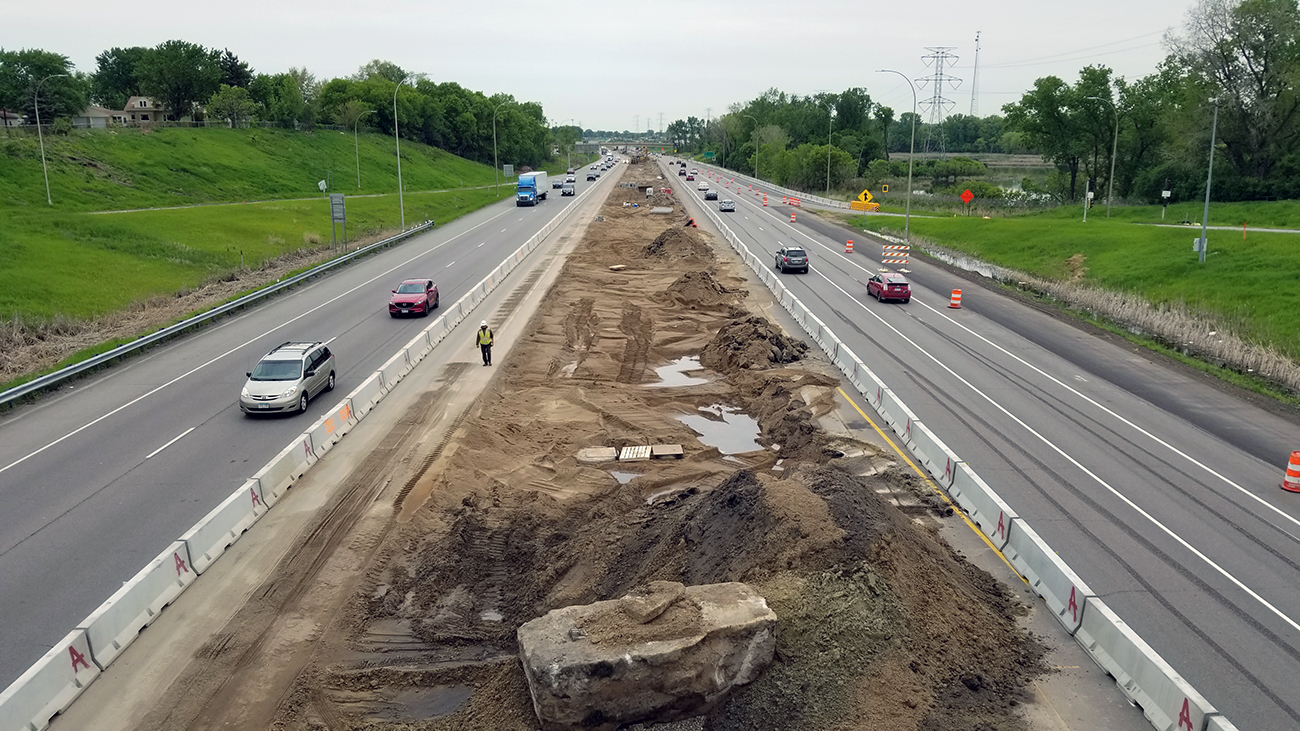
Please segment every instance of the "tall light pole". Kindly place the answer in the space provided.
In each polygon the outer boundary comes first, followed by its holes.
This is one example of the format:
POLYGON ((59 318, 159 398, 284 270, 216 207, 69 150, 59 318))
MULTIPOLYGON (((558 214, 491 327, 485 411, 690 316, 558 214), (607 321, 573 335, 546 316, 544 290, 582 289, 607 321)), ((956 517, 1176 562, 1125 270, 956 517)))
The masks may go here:
POLYGON ((1215 141, 1217 133, 1217 117, 1219 106, 1217 96, 1211 100, 1214 104, 1214 112, 1209 154, 1209 168, 1207 172, 1207 179, 1205 201, 1202 222, 1198 263, 1204 263, 1208 246, 1207 237, 1208 211, 1210 199, 1215 141))
POLYGON ((376 113, 376 110, 368 110, 359 115, 354 122, 354 148, 356 155, 357 187, 359 191, 361 188, 361 181, 359 169, 359 144, 357 140, 357 129, 361 118, 370 113, 376 113))
POLYGON ((1115 124, 1111 158, 1110 175, 1108 179, 1107 212, 1107 217, 1110 218, 1115 165, 1115 161, 1117 152, 1118 124, 1118 114, 1116 105, 1111 100, 1089 95, 1086 99, 1103 101, 1107 101, 1110 105, 1114 114, 1115 124))
POLYGON ((510 100, 505 100, 497 105, 494 110, 493 119, 493 135, 495 180, 494 197, 499 197, 499 173, 500 169, 497 148, 497 142, 496 125, 497 113, 501 107, 510 102, 510 100))
POLYGON ((48 180, 48 174, 43 144, 43 138, 39 110, 39 99, 40 87, 46 81, 52 78, 67 77, 69 74, 55 74, 43 78, 37 85, 34 99, 36 120, 38 129, 38 138, 40 145, 43 173, 47 195, 47 204, 52 206, 52 202, 48 180))
POLYGON ((828 145, 826 187, 826 197, 829 198, 830 186, 831 147, 831 141, 833 114, 834 110, 832 106, 828 103, 828 145))
POLYGON ((908 180, 905 213, 905 240, 910 243, 910 200, 912 192, 913 165, 917 111, 917 100, 916 89, 910 78, 901 72, 895 70, 884 69, 876 71, 897 74, 905 79, 912 91, 914 100, 911 137, 909 153, 908 180))
POLYGON ((406 74, 395 86, 393 97, 394 131, 397 159, 397 167, 399 194, 399 205, 401 229, 405 230, 404 217, 404 205, 400 161, 400 139, 398 131, 398 115, 396 101, 398 91, 401 87, 412 74, 406 74))
MULTIPOLYGON (((756 144, 755 151, 755 178, 761 180, 761 177, 759 173, 759 161, 760 145, 756 144)), ((755 133, 757 132, 759 123, 757 119, 752 115, 744 114, 744 116, 755 121, 756 128, 755 129, 755 133)))

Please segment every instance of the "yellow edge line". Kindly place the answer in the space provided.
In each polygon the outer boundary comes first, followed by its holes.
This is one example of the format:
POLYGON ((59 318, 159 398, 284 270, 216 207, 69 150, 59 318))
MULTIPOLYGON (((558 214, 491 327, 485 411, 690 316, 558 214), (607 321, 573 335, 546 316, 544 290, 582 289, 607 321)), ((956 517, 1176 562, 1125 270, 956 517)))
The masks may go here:
POLYGON ((917 467, 907 454, 895 444, 893 440, 870 418, 842 388, 836 388, 839 393, 872 427, 886 442, 929 487, 962 518, 962 519, 1004 563, 1014 574, 1027 584, 1027 580, 1011 565, 1003 553, 993 544, 985 533, 969 519, 961 507, 953 502, 932 480, 927 472, 917 467))

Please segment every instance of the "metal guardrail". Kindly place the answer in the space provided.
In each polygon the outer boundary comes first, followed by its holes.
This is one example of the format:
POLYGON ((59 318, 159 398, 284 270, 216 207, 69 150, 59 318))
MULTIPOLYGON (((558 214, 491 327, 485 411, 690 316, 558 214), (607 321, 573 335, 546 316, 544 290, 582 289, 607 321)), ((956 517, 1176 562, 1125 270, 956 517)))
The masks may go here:
POLYGON ((157 331, 75 364, 66 367, 0 393, 0 408, 17 400, 60 383, 65 380, 217 318, 227 313, 268 297, 310 278, 352 261, 373 251, 393 244, 412 235, 431 229, 435 226, 435 221, 428 221, 405 231, 331 260, 309 270, 157 331))

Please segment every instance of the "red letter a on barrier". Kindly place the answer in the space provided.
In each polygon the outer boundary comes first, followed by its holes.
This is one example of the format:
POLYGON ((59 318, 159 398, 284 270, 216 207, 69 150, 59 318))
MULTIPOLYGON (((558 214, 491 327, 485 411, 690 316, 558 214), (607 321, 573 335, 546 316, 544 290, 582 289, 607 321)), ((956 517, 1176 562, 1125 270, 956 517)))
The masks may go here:
POLYGON ((180 558, 178 553, 174 553, 175 566, 178 576, 184 573, 188 573, 189 570, 184 560, 180 558))
POLYGON ((83 655, 73 646, 69 646, 68 649, 70 654, 74 675, 77 671, 78 665, 82 665, 88 670, 90 669, 90 665, 83 655))
POLYGON ((1067 607, 1070 611, 1071 610, 1073 621, 1077 622, 1078 620, 1077 614, 1078 610, 1076 599, 1076 589, 1072 585, 1067 607))
POLYGON ((253 506, 258 506, 262 504, 255 490, 250 488, 250 494, 253 506))
POLYGON ((1188 731, 1195 731, 1190 716, 1189 702, 1187 698, 1184 698, 1182 707, 1179 714, 1177 725, 1177 729, 1183 729, 1184 725, 1188 731))
POLYGON ((997 525, 998 534, 1004 538, 1005 538, 1006 534, 1004 520, 1004 515, 1001 511, 999 515, 998 527, 997 525))

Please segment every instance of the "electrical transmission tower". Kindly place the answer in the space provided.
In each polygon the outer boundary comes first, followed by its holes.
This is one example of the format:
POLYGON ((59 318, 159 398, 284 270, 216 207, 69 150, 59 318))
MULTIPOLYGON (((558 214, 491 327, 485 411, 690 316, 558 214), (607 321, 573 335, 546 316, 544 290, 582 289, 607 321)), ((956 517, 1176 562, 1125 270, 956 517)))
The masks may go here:
POLYGON ((955 102, 943 96, 945 83, 954 90, 960 85, 961 79, 946 74, 944 70, 953 66, 959 57, 949 52, 956 47, 925 47, 930 53, 922 58, 926 65, 934 68, 933 75, 916 79, 917 86, 924 88, 927 84, 931 86, 931 98, 920 101, 919 106, 928 113, 928 125, 924 152, 937 151, 941 156, 944 152, 944 139, 941 124, 946 112, 955 106, 955 102))
POLYGON ((978 87, 979 80, 978 67, 980 47, 980 31, 977 31, 975 39, 975 57, 971 91, 971 97, 970 116, 977 117, 978 87))

